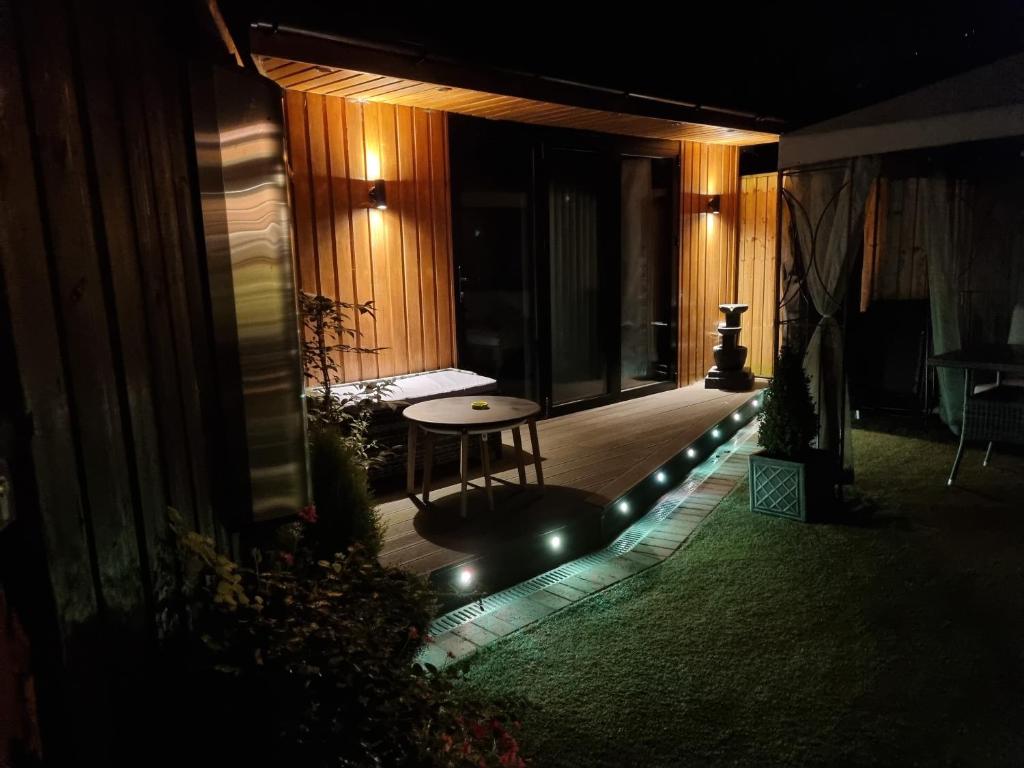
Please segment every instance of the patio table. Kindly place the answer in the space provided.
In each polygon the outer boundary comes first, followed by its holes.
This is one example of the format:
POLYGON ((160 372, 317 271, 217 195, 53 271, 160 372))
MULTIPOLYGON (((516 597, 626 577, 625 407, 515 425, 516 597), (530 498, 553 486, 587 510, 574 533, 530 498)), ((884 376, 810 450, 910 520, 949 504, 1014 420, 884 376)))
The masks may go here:
POLYGON ((520 484, 526 486, 526 475, 520 428, 525 423, 529 430, 538 486, 543 490, 544 484, 536 422, 541 407, 533 401, 514 397, 494 396, 482 400, 476 397, 454 397, 431 400, 415 404, 405 409, 403 415, 409 422, 407 454, 407 493, 414 494, 416 445, 420 430, 425 433, 422 498, 425 505, 429 505, 434 435, 439 434, 459 435, 460 439, 460 512, 462 517, 466 517, 468 478, 469 435, 480 435, 482 460, 489 509, 494 510, 489 452, 486 445, 489 435, 510 428, 515 448, 520 484), (473 408, 474 403, 486 403, 486 408, 473 408))
POLYGON ((972 380, 975 371, 985 371, 1024 377, 1024 345, 994 344, 956 350, 929 357, 929 366, 960 369, 964 371, 964 393, 963 416, 959 444, 947 484, 951 486, 955 481, 967 439, 987 440, 989 444, 983 464, 987 465, 993 442, 1024 444, 1024 388, 1013 386, 998 386, 981 393, 973 393, 972 380))

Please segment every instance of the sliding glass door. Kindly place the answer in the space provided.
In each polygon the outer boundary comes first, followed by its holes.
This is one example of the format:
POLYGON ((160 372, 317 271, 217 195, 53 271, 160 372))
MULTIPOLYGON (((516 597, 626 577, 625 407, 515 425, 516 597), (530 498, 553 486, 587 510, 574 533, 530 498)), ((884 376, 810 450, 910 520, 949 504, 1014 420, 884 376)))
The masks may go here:
POLYGON ((538 399, 549 414, 589 407, 675 386, 678 144, 452 117, 449 122, 459 365, 496 378, 500 392, 538 399))
POLYGON ((620 168, 621 209, 620 288, 620 389, 626 391, 670 380, 674 377, 673 350, 672 296, 671 291, 673 242, 675 161, 670 158, 622 157, 620 168))
POLYGON ((549 412, 565 411, 671 386, 675 378, 674 272, 677 160, 672 148, 663 148, 668 156, 628 154, 626 142, 609 138, 596 148, 549 148, 545 150, 548 283, 548 315, 550 375, 549 412))
POLYGON ((551 404, 555 406, 608 394, 609 342, 606 332, 607 298, 604 294, 609 277, 602 265, 602 232, 601 156, 591 152, 556 150, 549 153, 548 182, 551 389, 551 404))

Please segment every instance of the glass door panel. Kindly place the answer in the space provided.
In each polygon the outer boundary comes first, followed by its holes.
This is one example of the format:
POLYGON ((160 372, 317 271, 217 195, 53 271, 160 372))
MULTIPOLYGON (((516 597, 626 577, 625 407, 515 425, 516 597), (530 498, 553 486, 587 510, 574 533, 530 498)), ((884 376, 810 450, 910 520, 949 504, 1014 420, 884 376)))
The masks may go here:
POLYGON ((624 391, 670 380, 673 376, 672 313, 672 265, 673 187, 675 160, 671 158, 623 157, 620 165, 621 235, 620 368, 620 389, 624 391))
POLYGON ((600 239, 601 157, 593 152, 553 150, 550 154, 548 195, 549 213, 550 309, 552 404, 558 405, 608 394, 608 359, 602 296, 605 278, 602 274, 600 239))
POLYGON ((540 395, 536 379, 534 271, 532 252, 532 207, 531 203, 533 148, 518 132, 497 124, 452 116, 450 122, 456 307, 458 320, 459 366, 496 379, 501 394, 537 399, 540 395))

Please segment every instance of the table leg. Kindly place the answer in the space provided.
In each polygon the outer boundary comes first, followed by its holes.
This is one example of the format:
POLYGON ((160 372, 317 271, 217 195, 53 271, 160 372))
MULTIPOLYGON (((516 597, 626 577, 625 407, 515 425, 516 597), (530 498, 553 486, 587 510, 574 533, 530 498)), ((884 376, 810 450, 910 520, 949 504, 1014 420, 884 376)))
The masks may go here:
POLYGON ((429 507, 429 498, 433 460, 434 434, 430 432, 425 432, 424 442, 423 471, 423 487, 422 494, 424 505, 429 507))
POLYGON ((543 490, 544 486, 543 470, 536 424, 535 420, 531 419, 528 423, 532 450, 533 454, 538 486, 543 490))
POLYGON ((520 485, 524 487, 527 483, 526 472, 521 433, 519 425, 512 428, 512 433, 515 451, 520 485))
POLYGON ((462 519, 467 517, 468 464, 469 440, 468 432, 462 431, 460 437, 460 478, 461 482, 460 503, 460 512, 462 519))
POLYGON ((957 451, 951 471, 947 481, 947 486, 952 486, 955 481, 963 455, 967 430, 967 413, 968 399, 970 395, 970 391, 971 373, 969 369, 964 369, 964 390, 963 394, 964 400, 962 414, 961 434, 957 451))
POLYGON ((489 511, 494 512, 494 502, 492 489, 492 485, 489 450, 489 436, 486 432, 480 435, 481 440, 480 444, 481 446, 482 464, 489 511))
POLYGON ((410 422, 407 441, 407 493, 411 495, 415 489, 415 474, 416 456, 418 427, 415 422, 410 422))

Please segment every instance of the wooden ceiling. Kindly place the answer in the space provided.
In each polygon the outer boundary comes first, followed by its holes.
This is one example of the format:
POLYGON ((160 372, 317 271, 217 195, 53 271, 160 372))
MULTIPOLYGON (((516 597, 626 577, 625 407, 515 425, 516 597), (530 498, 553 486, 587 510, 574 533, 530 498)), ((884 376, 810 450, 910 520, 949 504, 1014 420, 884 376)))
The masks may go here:
POLYGON ((256 56, 256 60, 265 75, 279 84, 282 88, 358 100, 385 103, 458 113, 490 119, 509 120, 540 125, 596 131, 641 137, 743 146, 777 142, 777 134, 670 120, 552 103, 363 72, 301 62, 269 56, 256 56))

